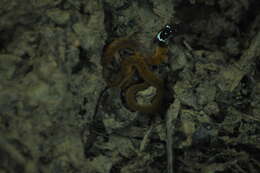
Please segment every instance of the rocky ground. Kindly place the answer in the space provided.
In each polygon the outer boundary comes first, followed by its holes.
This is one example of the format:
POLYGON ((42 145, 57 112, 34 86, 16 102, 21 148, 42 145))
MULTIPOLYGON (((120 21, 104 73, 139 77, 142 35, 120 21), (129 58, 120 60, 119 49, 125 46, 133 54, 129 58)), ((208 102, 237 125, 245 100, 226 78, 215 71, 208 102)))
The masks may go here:
POLYGON ((149 0, 142 1, 114 0, 22 0, 1 0, 0 5, 0 160, 0 173, 50 173, 160 173, 164 172, 193 173, 260 173, 260 2, 256 0, 149 0), (140 41, 145 52, 152 52, 155 46, 152 41, 157 32, 167 23, 178 23, 178 32, 169 45, 169 60, 167 65, 160 66, 166 84, 169 97, 164 103, 170 105, 165 113, 153 116, 131 111, 126 107, 118 88, 113 88, 103 92, 106 85, 102 73, 101 59, 104 46, 116 38, 131 35, 140 41), (166 160, 172 157, 173 162, 169 164, 166 160), (174 150, 169 157, 170 149, 174 150))

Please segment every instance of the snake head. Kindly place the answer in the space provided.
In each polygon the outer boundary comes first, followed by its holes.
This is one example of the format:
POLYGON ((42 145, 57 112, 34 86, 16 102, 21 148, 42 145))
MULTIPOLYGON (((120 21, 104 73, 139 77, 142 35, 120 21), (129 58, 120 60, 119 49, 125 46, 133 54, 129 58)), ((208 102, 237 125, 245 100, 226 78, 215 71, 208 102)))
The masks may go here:
POLYGON ((169 39, 171 38, 176 31, 176 29, 173 25, 167 24, 168 25, 164 25, 166 26, 158 32, 155 39, 156 41, 162 44, 167 44, 169 39))

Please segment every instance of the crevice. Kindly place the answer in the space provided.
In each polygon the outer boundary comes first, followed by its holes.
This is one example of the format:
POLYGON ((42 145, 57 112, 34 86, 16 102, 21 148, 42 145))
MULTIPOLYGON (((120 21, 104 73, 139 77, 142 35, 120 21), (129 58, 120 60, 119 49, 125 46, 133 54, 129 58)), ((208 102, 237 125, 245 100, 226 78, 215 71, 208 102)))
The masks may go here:
POLYGON ((79 62, 73 67, 72 68, 72 74, 76 74, 82 70, 83 68, 89 64, 91 63, 88 61, 87 55, 87 51, 85 50, 81 47, 79 47, 79 62))

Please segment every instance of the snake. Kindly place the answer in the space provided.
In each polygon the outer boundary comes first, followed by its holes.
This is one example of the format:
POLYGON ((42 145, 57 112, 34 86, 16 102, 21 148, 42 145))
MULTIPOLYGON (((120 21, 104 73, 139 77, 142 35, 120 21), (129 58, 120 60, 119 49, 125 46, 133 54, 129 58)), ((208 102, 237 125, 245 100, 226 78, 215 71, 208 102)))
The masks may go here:
POLYGON ((165 85, 163 80, 151 70, 151 66, 158 65, 164 62, 168 59, 168 41, 174 32, 174 28, 168 24, 161 30, 156 34, 155 40, 158 44, 155 50, 153 55, 149 56, 144 55, 138 50, 141 46, 136 40, 128 37, 123 37, 116 39, 106 46, 101 61, 103 68, 103 75, 106 82, 108 88, 118 87, 125 91, 125 97, 126 103, 128 108, 133 111, 137 111, 145 113, 154 113, 162 111, 164 107, 163 103, 163 99, 165 96, 165 85), (116 79, 111 79, 110 76, 105 77, 104 73, 116 60, 116 55, 119 51, 125 49, 130 49, 134 51, 132 55, 131 55, 126 58, 120 58, 120 64, 119 62, 120 69, 116 76, 116 79), (140 91, 152 86, 156 89, 156 94, 152 99, 150 104, 142 104, 138 103, 136 94, 140 91), (137 71, 139 77, 142 79, 142 83, 132 84, 132 79, 137 71))

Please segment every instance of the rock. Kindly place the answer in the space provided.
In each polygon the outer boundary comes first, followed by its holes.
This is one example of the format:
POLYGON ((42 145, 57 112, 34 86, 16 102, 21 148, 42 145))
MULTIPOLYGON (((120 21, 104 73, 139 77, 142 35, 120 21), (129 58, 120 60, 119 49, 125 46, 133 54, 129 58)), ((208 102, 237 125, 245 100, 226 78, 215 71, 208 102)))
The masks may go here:
POLYGON ((59 25, 63 25, 67 23, 68 22, 70 18, 70 14, 68 12, 57 9, 52 9, 47 11, 47 16, 54 22, 59 25))

